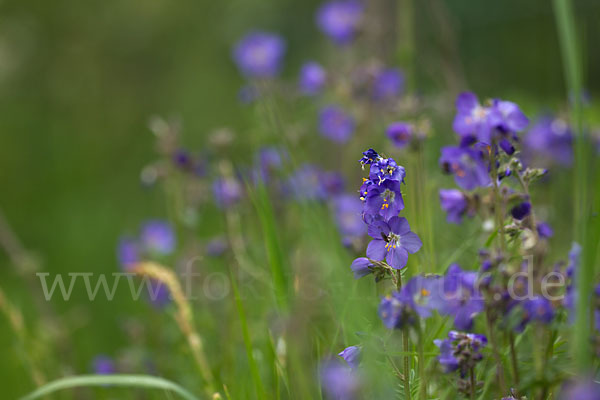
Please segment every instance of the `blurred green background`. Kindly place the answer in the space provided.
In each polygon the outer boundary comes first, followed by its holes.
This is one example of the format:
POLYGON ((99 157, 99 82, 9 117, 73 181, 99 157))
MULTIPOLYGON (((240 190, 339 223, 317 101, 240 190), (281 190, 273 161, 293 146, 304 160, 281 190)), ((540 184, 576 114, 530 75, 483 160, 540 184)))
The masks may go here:
MULTIPOLYGON (((143 218, 165 216, 163 197, 142 187, 139 178, 141 168, 154 159, 154 139, 147 127, 151 115, 176 116, 182 119, 184 143, 197 150, 208 145, 208 133, 226 126, 242 137, 252 115, 238 103, 237 93, 243 82, 230 58, 231 45, 249 29, 258 28, 281 33, 288 43, 284 75, 293 80, 303 59, 316 58, 330 49, 314 26, 314 13, 319 1, 267 0, 204 1, 128 0, 83 1, 2 0, 0 4, 0 208, 23 244, 37 255, 43 270, 51 273, 78 271, 111 272, 118 269, 114 248, 121 233, 135 230, 143 218)), ((469 0, 405 0, 398 2, 399 42, 395 60, 400 62, 412 79, 410 85, 425 93, 441 93, 451 100, 458 90, 471 89, 485 96, 497 96, 523 103, 526 110, 554 108, 565 100, 565 89, 551 1, 542 0, 473 1, 469 0)), ((88 372, 90 360, 98 353, 111 353, 125 344, 118 333, 118 325, 134 306, 97 301, 83 306, 58 300, 53 305, 60 314, 83 317, 80 326, 68 328, 74 341, 63 351, 74 372, 88 372)), ((600 54, 596 48, 600 32, 600 2, 593 0, 575 1, 584 45, 586 87, 593 99, 600 95, 600 54)), ((13 398, 33 388, 5 318, 0 317, 0 339, 2 398, 13 398)), ((0 252, 0 284, 14 304, 24 312, 27 325, 38 317, 27 286, 5 254, 0 252)))

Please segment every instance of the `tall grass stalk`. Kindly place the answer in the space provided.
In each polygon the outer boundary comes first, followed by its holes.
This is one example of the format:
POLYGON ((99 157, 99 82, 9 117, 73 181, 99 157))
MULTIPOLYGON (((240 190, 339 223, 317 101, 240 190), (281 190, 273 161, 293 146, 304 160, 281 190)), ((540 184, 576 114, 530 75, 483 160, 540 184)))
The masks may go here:
MULTIPOLYGON (((584 134, 582 101, 581 96, 583 87, 581 57, 577 44, 576 25, 573 5, 570 0, 554 0, 553 4, 567 89, 567 96, 570 100, 570 117, 575 133, 574 202, 574 231, 576 240, 583 246, 583 252, 576 278, 577 291, 575 332, 574 339, 574 352, 577 369, 581 372, 589 371, 591 366, 593 353, 589 339, 591 313, 589 300, 591 295, 594 272, 594 255, 597 243, 586 243, 587 229, 592 228, 594 224, 587 219, 589 201, 587 191, 588 176, 587 147, 586 139, 584 134)), ((594 225, 599 225, 597 220, 594 225)))

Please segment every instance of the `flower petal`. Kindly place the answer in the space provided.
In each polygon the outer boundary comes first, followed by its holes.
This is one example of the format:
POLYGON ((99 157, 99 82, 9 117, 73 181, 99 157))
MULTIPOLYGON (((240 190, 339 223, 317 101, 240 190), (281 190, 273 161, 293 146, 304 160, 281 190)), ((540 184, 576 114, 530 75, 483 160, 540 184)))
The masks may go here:
POLYGON ((374 260, 380 261, 384 259, 386 251, 385 248, 385 241, 381 239, 373 239, 369 244, 367 248, 366 253, 367 257, 374 260))
POLYGON ((396 216, 391 218, 388 222, 391 231, 398 235, 402 235, 406 233, 410 232, 410 227, 408 222, 405 218, 396 216))
POLYGON ((386 259, 387 263, 391 266, 396 269, 401 269, 405 267, 407 263, 408 259, 408 254, 405 249, 401 247, 396 248, 391 250, 387 252, 386 259))
POLYGON ((412 254, 418 251, 422 246, 422 242, 418 236, 418 235, 413 232, 408 232, 408 233, 401 235, 401 246, 405 249, 412 254))

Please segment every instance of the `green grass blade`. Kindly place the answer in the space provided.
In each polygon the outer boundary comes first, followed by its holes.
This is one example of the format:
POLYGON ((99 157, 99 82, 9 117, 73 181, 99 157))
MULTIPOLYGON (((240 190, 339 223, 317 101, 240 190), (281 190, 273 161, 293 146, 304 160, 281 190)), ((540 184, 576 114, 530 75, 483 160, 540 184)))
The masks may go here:
POLYGON ((268 260, 270 267, 277 305, 284 309, 287 309, 288 303, 288 293, 287 278, 284 266, 284 258, 276 226, 275 217, 269 195, 263 183, 259 182, 252 187, 247 185, 248 192, 249 192, 258 215, 263 233, 268 260))
POLYGON ((583 254, 581 258, 581 264, 576 277, 577 281, 578 294, 576 312, 574 347, 576 365, 580 371, 588 371, 591 366, 593 353, 589 339, 590 325, 590 299, 594 274, 595 244, 591 244, 586 241, 587 229, 593 226, 587 215, 590 211, 588 206, 589 202, 587 191, 589 165, 587 153, 587 141, 584 135, 582 101, 581 97, 583 84, 582 79, 581 54, 579 53, 575 27, 576 25, 572 2, 568 0, 554 0, 554 9, 568 94, 571 99, 571 120, 576 136, 575 144, 574 193, 574 220, 575 238, 583 247, 583 254))
POLYGON ((266 399, 264 388, 256 362, 254 358, 251 340, 247 324, 246 315, 235 278, 232 273, 231 278, 232 287, 234 294, 235 301, 239 316, 242 332, 243 339, 247 355, 251 375, 254 383, 257 396, 258 399, 266 399))
POLYGON ((20 400, 32 400, 41 398, 59 390, 81 387, 102 386, 120 386, 168 390, 177 394, 182 398, 188 400, 200 400, 185 389, 174 383, 163 378, 145 375, 118 375, 84 375, 68 377, 53 381, 39 388, 33 392, 21 398, 20 400))

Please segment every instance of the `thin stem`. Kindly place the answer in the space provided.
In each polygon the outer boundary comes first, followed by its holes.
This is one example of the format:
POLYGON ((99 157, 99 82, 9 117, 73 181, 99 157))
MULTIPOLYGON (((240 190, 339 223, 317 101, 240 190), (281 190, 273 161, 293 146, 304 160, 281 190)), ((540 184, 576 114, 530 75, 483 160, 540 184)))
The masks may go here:
POLYGON ((504 376, 504 367, 500 356, 498 350, 497 342, 496 340, 490 313, 486 310, 486 316, 488 332, 488 335, 491 347, 497 366, 497 376, 500 389, 503 394, 507 393, 507 389, 504 376))
POLYGON ((471 367, 470 370, 470 399, 473 400, 475 399, 476 393, 476 382, 475 378, 474 367, 471 367))
POLYGON ((403 350, 405 354, 404 357, 404 368, 403 372, 404 376, 404 385, 405 397, 407 400, 411 400, 410 381, 410 357, 408 353, 409 351, 409 339, 408 330, 405 330, 402 335, 403 343, 403 350))
POLYGON ((506 249, 504 223, 502 201, 500 194, 498 182, 498 173, 496 165, 497 161, 496 147, 496 141, 494 140, 490 151, 491 157, 491 176, 493 183, 494 208, 495 214, 496 223, 499 233, 500 247, 504 253, 506 249))
POLYGON ((422 330, 419 325, 419 332, 418 345, 417 343, 418 349, 418 361, 419 383, 419 399, 423 400, 427 400, 427 382, 425 378, 425 360, 423 346, 423 341, 424 339, 422 330))
POLYGON ((518 387, 519 385, 520 377, 519 379, 518 361, 516 352, 515 347, 515 340, 513 332, 510 332, 509 335, 510 350, 513 373, 514 384, 518 387))

